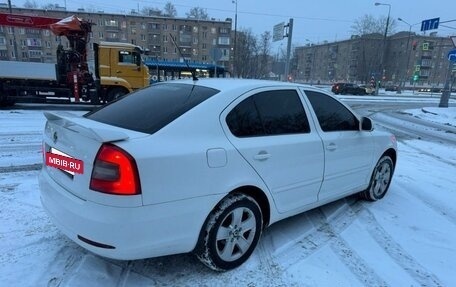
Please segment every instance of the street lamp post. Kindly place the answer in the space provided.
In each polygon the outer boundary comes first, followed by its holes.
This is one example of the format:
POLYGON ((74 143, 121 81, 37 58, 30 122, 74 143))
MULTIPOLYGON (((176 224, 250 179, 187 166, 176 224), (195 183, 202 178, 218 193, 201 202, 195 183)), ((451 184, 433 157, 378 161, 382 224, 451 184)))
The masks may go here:
POLYGON ((398 18, 398 21, 400 21, 404 23, 409 26, 409 29, 408 34, 406 47, 407 51, 406 53, 407 61, 405 72, 405 77, 403 75, 402 79, 401 88, 405 87, 405 81, 404 77, 408 79, 409 74, 408 72, 410 60, 410 50, 411 50, 409 46, 411 35, 411 29, 413 25, 411 24, 410 24, 401 18, 398 18))
POLYGON ((235 77, 237 75, 236 71, 237 67, 237 24, 238 0, 232 0, 232 4, 233 2, 235 5, 235 18, 234 37, 234 41, 233 60, 233 71, 235 77))
POLYGON ((388 14, 386 24, 384 36, 385 39, 387 36, 389 26, 390 16, 391 8, 391 4, 383 3, 376 2, 374 5, 377 6, 388 6, 388 14))
MULTIPOLYGON (((388 30, 390 19, 391 5, 386 3, 381 3, 377 2, 373 4, 376 6, 388 6, 388 13, 383 40, 383 51, 381 59, 381 68, 382 80, 385 76, 385 61, 387 48, 387 44, 386 40, 387 38, 388 30)), ((378 85, 376 85, 376 94, 378 94, 378 85)))
MULTIPOLYGON (((11 27, 13 38, 13 49, 15 61, 18 61, 19 59, 17 45, 16 41, 16 37, 14 29, 14 27, 11 27)), ((8 3, 9 13, 12 14, 12 11, 11 0, 8 0, 8 3)))

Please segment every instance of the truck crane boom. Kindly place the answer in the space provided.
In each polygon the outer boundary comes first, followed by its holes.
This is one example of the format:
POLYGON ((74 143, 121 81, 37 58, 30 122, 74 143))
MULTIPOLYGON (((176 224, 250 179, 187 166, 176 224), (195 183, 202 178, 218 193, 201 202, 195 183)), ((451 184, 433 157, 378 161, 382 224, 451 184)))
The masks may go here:
POLYGON ((35 29, 47 29, 57 36, 63 36, 67 38, 70 44, 70 49, 64 49, 62 45, 58 45, 57 52, 56 77, 59 84, 73 86, 73 92, 76 102, 79 102, 79 98, 86 95, 80 93, 82 84, 84 86, 82 90, 87 91, 94 88, 95 84, 93 77, 90 73, 87 61, 87 46, 89 34, 91 30, 92 23, 80 19, 75 16, 72 16, 62 19, 46 17, 25 15, 0 13, 0 25, 21 27, 35 29))
POLYGON ((49 29, 51 24, 53 24, 61 20, 61 19, 46 17, 33 16, 13 14, 0 13, 0 25, 8 26, 21 27, 40 29, 49 29))
POLYGON ((92 23, 80 19, 75 16, 71 16, 63 19, 47 17, 0 13, 0 25, 9 26, 37 29, 44 29, 51 30, 56 36, 65 36, 70 42, 70 46, 77 50, 84 53, 88 40, 88 36, 91 31, 92 23), (83 45, 85 49, 81 49, 83 45))
POLYGON ((68 39, 69 48, 65 49, 60 43, 56 50, 57 57, 55 67, 47 63, 31 63, 12 61, 0 61, 0 105, 10 105, 18 98, 26 96, 33 96, 42 99, 42 95, 51 94, 57 97, 67 97, 77 102, 81 99, 96 104, 113 100, 132 91, 149 85, 149 71, 142 61, 141 55, 143 51, 140 47, 129 43, 113 42, 106 42, 94 43, 93 48, 94 65, 89 66, 94 69, 89 69, 88 57, 89 51, 86 47, 90 41, 90 35, 93 23, 73 16, 62 19, 36 16, 0 13, 0 25, 34 29, 47 29, 57 36, 62 36, 68 39), (33 70, 38 71, 39 75, 31 73, 33 70), (45 80, 42 75, 47 75, 45 80))

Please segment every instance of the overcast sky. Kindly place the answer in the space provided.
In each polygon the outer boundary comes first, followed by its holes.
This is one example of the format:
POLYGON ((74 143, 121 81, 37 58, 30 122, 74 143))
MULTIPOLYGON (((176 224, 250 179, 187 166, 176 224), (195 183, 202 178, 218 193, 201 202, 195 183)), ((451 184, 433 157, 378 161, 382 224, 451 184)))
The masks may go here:
MULTIPOLYGON (((248 28, 257 36, 266 31, 272 31, 274 25, 283 22, 288 23, 290 18, 294 18, 293 43, 299 45, 303 45, 309 42, 318 43, 325 41, 341 40, 351 38, 351 27, 354 21, 367 14, 376 17, 388 15, 388 6, 374 6, 375 0, 294 0, 290 1, 254 0, 237 0, 237 23, 238 30, 248 28)), ((391 18, 397 19, 399 17, 411 24, 419 23, 423 20, 440 17, 440 21, 456 20, 456 2, 452 0, 390 0, 381 2, 391 5, 391 18)), ((79 8, 92 9, 115 13, 128 13, 132 10, 140 10, 144 7, 154 7, 162 9, 167 1, 131 0, 92 0, 88 1, 74 0, 34 0, 40 6, 49 3, 66 6, 68 10, 75 10, 79 8)), ((186 17, 185 13, 193 7, 199 6, 205 9, 210 17, 222 20, 230 17, 234 19, 236 7, 234 0, 171 0, 178 12, 178 17, 186 17)), ((439 36, 456 35, 456 22, 442 24, 455 28, 451 29, 441 26, 437 31, 439 36)), ((408 30, 410 26, 398 21, 395 31, 408 30)), ((11 0, 12 4, 21 8, 26 0, 11 0)), ((421 24, 412 26, 412 31, 419 32, 421 24)), ((7 3, 7 0, 0 0, 0 2, 7 3)), ((286 38, 282 43, 286 45, 286 38)))

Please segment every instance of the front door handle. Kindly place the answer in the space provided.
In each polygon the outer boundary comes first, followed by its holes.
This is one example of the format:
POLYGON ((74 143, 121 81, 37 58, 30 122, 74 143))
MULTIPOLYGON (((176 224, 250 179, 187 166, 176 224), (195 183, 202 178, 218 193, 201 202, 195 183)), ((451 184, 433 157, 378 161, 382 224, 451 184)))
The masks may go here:
POLYGON ((330 151, 333 151, 337 149, 337 145, 335 143, 331 143, 327 145, 326 149, 330 151))
POLYGON ((256 160, 263 161, 268 159, 272 156, 270 154, 265 151, 260 151, 258 154, 254 155, 254 159, 256 160))

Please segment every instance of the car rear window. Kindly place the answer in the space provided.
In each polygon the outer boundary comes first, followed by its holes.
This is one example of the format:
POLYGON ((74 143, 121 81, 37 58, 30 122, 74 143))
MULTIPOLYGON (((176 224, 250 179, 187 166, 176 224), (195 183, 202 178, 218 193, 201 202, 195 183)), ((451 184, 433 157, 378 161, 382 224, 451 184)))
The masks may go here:
POLYGON ((152 134, 159 130, 205 100, 218 93, 220 90, 195 85, 178 83, 159 83, 125 96, 116 101, 111 103, 85 115, 84 116, 90 119, 111 125, 136 131, 152 134))

